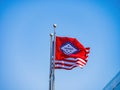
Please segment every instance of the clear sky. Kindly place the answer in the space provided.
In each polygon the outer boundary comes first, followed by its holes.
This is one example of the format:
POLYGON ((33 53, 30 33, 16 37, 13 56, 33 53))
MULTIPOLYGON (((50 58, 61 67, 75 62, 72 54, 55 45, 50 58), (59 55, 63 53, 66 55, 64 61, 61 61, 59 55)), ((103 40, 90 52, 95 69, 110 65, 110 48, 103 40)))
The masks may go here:
POLYGON ((73 69, 69 71, 65 70, 56 70, 55 73, 56 78, 55 81, 55 86, 56 90, 102 90, 107 83, 113 78, 120 69, 120 0, 50 0, 7 0, 0 0, 0 90, 48 90, 49 82, 49 63, 50 51, 49 49, 50 45, 50 41, 49 34, 54 31, 52 26, 55 22, 57 25, 57 35, 75 37, 86 47, 88 46, 91 47, 91 52, 89 56, 87 65, 82 69, 78 67, 73 69))

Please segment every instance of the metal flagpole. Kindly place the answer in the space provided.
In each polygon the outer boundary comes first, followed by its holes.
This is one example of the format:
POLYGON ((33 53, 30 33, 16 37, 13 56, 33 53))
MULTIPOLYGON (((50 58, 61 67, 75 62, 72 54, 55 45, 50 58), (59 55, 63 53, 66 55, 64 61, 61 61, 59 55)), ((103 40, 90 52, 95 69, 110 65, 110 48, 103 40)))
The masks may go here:
POLYGON ((53 66, 53 75, 52 86, 52 90, 55 90, 55 56, 56 44, 56 26, 58 25, 54 24, 53 23, 54 31, 54 53, 53 66))
POLYGON ((53 27, 54 27, 54 34, 52 33, 50 34, 50 74, 49 74, 49 90, 55 90, 55 50, 56 50, 56 27, 57 25, 56 24, 53 24, 53 27), (54 43, 53 43, 53 40, 52 39, 53 39, 53 35, 54 35, 54 43), (54 45, 53 44, 54 44, 54 45), (53 47, 54 46, 54 47, 53 47), (54 55, 53 55, 54 54, 54 55))
POLYGON ((51 33, 50 36, 50 66, 49 79, 49 90, 52 90, 51 87, 52 82, 51 84, 52 80, 51 82, 52 79, 52 55, 53 51, 51 50, 53 50, 52 46, 53 48, 53 43, 52 39, 53 37, 53 33, 51 33))

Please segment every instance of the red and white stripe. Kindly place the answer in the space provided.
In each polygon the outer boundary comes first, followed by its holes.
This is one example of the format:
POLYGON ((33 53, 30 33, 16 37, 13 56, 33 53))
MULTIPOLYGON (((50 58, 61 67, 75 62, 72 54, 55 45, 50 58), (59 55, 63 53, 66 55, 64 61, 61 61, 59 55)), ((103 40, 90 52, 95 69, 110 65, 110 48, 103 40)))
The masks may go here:
POLYGON ((66 58, 63 60, 55 60, 55 69, 63 69, 70 70, 74 68, 80 66, 78 67, 83 68, 83 66, 85 66, 87 62, 87 60, 84 60, 80 58, 66 58))

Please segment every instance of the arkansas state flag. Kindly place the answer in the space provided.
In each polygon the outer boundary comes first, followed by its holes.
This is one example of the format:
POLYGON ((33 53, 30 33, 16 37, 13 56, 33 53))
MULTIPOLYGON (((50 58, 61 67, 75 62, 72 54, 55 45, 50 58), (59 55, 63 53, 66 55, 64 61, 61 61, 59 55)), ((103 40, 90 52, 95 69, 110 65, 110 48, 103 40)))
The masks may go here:
POLYGON ((56 43, 55 58, 55 69, 64 69, 69 70, 73 69, 73 68, 78 66, 82 68, 82 67, 86 65, 87 61, 88 55, 90 48, 85 48, 76 38, 64 37, 60 37, 56 36, 56 43))

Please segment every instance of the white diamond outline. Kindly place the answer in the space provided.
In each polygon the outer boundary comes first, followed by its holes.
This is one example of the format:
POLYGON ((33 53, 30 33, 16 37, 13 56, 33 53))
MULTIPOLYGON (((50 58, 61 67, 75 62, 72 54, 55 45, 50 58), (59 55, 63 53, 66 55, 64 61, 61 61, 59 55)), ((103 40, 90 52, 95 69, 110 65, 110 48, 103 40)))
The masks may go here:
POLYGON ((67 43, 62 44, 60 48, 60 50, 64 53, 64 54, 70 56, 68 55, 74 54, 80 51, 77 47, 70 42, 65 42, 67 43), (72 53, 68 54, 63 50, 61 48, 65 46, 65 45, 69 45, 67 44, 71 45, 72 49, 73 48, 77 50, 72 53))

